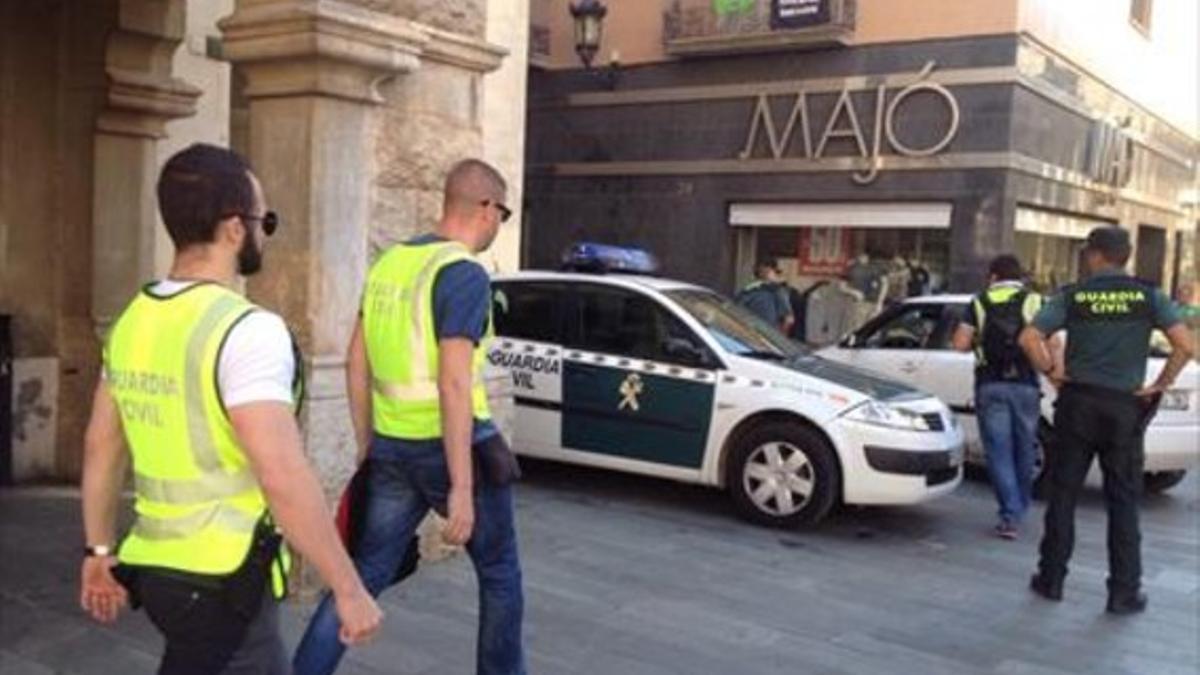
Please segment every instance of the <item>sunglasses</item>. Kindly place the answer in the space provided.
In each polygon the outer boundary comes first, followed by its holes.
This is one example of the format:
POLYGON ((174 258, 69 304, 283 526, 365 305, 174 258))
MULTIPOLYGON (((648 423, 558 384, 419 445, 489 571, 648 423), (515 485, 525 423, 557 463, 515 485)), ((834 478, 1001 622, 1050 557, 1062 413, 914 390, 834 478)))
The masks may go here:
POLYGON ((480 204, 485 207, 490 206, 494 206, 500 214, 500 220, 502 223, 508 221, 513 214, 512 210, 504 204, 500 202, 491 200, 484 200, 480 204))
POLYGON ((279 222, 278 215, 273 211, 267 211, 261 216, 257 216, 249 214, 239 213, 230 214, 224 217, 236 216, 248 223, 261 222, 263 231, 268 237, 272 236, 278 228, 279 222))

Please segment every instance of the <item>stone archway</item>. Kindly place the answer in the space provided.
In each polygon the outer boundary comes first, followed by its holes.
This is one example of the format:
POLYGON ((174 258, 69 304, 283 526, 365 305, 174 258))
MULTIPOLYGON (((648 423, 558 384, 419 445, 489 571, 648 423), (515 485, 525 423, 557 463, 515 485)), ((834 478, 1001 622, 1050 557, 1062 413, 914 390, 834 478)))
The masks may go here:
POLYGON ((17 404, 12 465, 15 480, 74 479, 79 473, 82 438, 99 359, 97 336, 144 279, 151 266, 155 215, 153 184, 157 161, 153 150, 167 120, 191 114, 198 91, 171 76, 171 58, 182 36, 187 0, 104 0, 99 2, 0 0, 0 311, 14 315, 17 404))

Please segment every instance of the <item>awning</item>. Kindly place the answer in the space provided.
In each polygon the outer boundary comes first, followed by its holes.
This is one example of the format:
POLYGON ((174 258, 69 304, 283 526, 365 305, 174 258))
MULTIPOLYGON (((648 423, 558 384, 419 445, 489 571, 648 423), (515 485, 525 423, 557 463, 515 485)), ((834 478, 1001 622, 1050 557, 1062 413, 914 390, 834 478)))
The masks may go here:
POLYGON ((730 225, 737 227, 821 227, 912 229, 949 229, 952 205, 945 202, 879 202, 827 203, 735 203, 730 206, 730 225))
POLYGON ((1017 207, 1015 222, 1015 231, 1084 240, 1091 230, 1097 227, 1112 226, 1112 222, 1026 207, 1017 207))

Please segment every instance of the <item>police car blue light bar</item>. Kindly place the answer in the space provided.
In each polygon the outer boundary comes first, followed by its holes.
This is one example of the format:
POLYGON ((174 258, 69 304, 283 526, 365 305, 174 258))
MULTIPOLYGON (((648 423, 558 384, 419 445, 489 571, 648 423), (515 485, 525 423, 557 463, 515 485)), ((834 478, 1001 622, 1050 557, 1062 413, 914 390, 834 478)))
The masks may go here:
POLYGON ((604 272, 652 275, 659 271, 659 264, 655 256, 640 248, 617 246, 584 242, 572 245, 563 254, 563 269, 567 270, 589 272, 604 272))

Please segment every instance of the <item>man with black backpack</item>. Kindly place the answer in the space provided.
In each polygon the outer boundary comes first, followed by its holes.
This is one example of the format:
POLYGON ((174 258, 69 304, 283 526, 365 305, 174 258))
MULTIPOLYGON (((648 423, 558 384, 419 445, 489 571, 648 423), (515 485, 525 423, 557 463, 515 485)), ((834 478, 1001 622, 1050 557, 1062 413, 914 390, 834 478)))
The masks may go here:
POLYGON ((975 297, 966 315, 953 336, 953 347, 961 351, 974 351, 976 356, 975 405, 980 436, 986 453, 989 472, 999 507, 996 535, 1005 539, 1016 539, 1021 519, 1031 503, 1040 393, 1037 373, 1018 344, 1018 336, 1042 306, 1041 296, 1024 287, 1020 262, 1014 255, 1000 255, 989 265, 989 288, 975 297))

